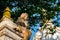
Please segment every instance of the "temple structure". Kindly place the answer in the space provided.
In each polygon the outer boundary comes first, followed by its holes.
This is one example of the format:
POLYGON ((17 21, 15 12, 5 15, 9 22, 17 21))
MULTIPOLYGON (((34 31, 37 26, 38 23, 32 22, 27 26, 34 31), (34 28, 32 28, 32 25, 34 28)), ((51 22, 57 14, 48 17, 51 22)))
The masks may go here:
POLYGON ((15 27, 16 29, 17 25, 12 21, 11 16, 10 9, 7 7, 4 11, 3 16, 0 21, 0 40, 23 40, 23 38, 22 34, 14 30, 15 27))
POLYGON ((51 20, 50 20, 41 27, 39 29, 35 35, 33 39, 34 40, 60 40, 60 27, 55 27, 53 23, 52 24, 51 20))

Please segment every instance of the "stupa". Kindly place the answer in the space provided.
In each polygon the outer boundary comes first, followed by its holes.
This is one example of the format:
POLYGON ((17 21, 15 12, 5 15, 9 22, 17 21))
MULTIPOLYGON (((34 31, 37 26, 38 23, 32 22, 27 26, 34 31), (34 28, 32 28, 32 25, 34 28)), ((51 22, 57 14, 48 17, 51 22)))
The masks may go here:
POLYGON ((23 40, 23 38, 21 34, 21 33, 16 32, 14 29, 15 28, 18 26, 12 21, 10 10, 8 6, 4 11, 3 16, 0 21, 0 40, 23 40))
POLYGON ((53 26, 55 25, 52 23, 52 19, 48 21, 41 27, 39 27, 39 29, 35 35, 33 39, 34 40, 60 40, 60 27, 53 26))

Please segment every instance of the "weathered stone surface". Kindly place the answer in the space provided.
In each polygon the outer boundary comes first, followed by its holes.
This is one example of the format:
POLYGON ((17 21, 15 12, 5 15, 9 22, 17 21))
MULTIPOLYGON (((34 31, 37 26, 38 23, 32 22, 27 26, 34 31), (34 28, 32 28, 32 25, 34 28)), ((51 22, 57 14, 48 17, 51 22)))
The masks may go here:
POLYGON ((0 23, 0 27, 6 25, 12 28, 18 27, 17 26, 14 22, 13 24, 13 21, 9 20, 11 19, 6 18, 0 23))
POLYGON ((13 21, 11 17, 11 15, 9 7, 7 7, 4 11, 3 16, 0 21, 0 40, 23 40, 23 36, 22 38, 23 34, 22 36, 21 33, 18 32, 13 29, 17 27, 17 26, 13 21))
POLYGON ((14 28, 18 27, 17 26, 17 25, 7 18, 5 18, 0 24, 0 39, 3 40, 22 40, 23 38, 21 35, 21 33, 15 31, 14 28))
MULTIPOLYGON (((3 39, 3 37, 5 38, 7 36, 7 37, 10 37, 8 39, 11 39, 11 38, 15 40, 22 40, 21 36, 18 35, 15 31, 10 28, 8 28, 7 26, 4 26, 4 28, 2 28, 2 30, 0 30, 0 37, 3 39), (5 35, 5 36, 4 35, 5 35), (3 37, 2 37, 3 36, 3 37)), ((5 40, 5 39, 4 39, 5 40)))
POLYGON ((0 37, 0 40, 15 40, 12 38, 4 35, 0 37))

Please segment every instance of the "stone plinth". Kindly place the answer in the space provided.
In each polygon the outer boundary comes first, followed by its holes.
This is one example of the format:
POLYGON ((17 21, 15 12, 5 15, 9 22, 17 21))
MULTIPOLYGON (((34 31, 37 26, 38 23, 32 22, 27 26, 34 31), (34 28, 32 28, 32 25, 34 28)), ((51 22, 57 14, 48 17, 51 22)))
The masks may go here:
POLYGON ((11 17, 11 15, 9 7, 7 7, 4 11, 2 18, 0 20, 0 40, 23 40, 23 38, 21 34, 21 33, 18 32, 13 29, 17 27, 17 26, 13 21, 11 17))
POLYGON ((0 40, 22 40, 22 36, 19 34, 14 30, 6 25, 1 27, 0 28, 0 40))
POLYGON ((7 18, 4 18, 6 19, 1 22, 0 23, 0 40, 23 40, 23 38, 21 34, 21 33, 18 32, 13 29, 17 27, 17 25, 7 18))

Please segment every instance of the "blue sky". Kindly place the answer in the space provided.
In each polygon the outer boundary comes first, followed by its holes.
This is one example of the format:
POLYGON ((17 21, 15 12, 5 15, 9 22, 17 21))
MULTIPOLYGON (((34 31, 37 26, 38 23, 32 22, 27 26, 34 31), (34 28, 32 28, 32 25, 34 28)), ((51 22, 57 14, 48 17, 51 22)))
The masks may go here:
POLYGON ((37 26, 31 28, 34 28, 35 31, 32 30, 32 34, 30 38, 30 40, 33 40, 33 38, 36 33, 38 28, 40 27, 38 23, 37 26))

